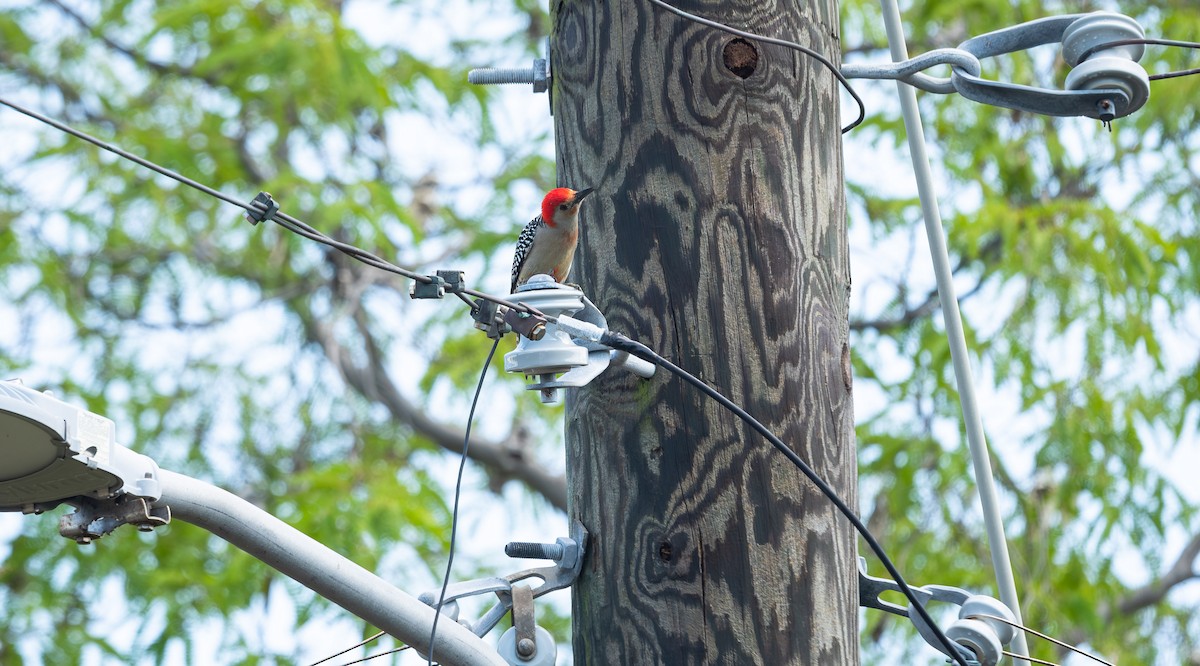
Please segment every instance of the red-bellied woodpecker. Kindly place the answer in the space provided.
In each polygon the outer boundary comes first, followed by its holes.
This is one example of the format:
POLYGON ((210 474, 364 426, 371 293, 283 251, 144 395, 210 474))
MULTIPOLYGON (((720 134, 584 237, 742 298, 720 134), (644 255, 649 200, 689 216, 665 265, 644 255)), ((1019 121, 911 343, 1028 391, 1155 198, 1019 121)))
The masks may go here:
POLYGON ((547 193, 542 203, 542 212, 527 224, 518 237, 512 269, 511 292, 537 274, 551 275, 558 283, 565 280, 570 270, 578 238, 578 217, 580 204, 594 189, 588 188, 577 191, 566 188, 556 188, 547 193))

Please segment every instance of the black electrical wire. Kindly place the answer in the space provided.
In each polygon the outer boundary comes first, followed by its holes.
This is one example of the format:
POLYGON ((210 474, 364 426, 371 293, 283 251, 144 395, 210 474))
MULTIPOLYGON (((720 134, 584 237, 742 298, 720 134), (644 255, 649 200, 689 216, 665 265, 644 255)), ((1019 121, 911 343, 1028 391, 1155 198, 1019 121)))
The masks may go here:
MULTIPOLYGON (((255 216, 262 216, 266 211, 265 204, 248 203, 241 201, 203 184, 72 127, 62 122, 32 110, 0 96, 0 104, 57 129, 201 192, 242 209, 255 216)), ((271 217, 272 221, 288 231, 335 249, 367 265, 425 284, 433 283, 433 278, 396 265, 360 248, 332 239, 301 220, 277 210, 271 217)), ((522 312, 543 317, 548 321, 556 321, 555 317, 546 315, 521 302, 515 302, 470 288, 462 288, 454 293, 469 306, 475 307, 465 296, 470 296, 486 300, 522 312)))
POLYGON ((632 354, 666 369, 709 396, 737 416, 765 438, 791 461, 836 507, 852 524, 884 566, 901 591, 945 648, 945 652, 961 666, 968 666, 966 648, 950 640, 935 622, 917 598, 887 554, 863 522, 827 482, 794 451, 775 435, 763 424, 718 391, 643 344, 618 333, 605 330, 599 341, 603 345, 632 354))
POLYGON ((448 559, 439 597, 435 610, 435 616, 431 631, 428 655, 428 666, 433 666, 434 658, 434 641, 437 629, 438 621, 442 614, 441 609, 444 602, 453 563, 458 520, 459 504, 463 475, 468 453, 471 429, 473 418, 484 381, 499 343, 500 338, 496 338, 493 343, 483 366, 471 405, 467 421, 462 452, 455 485, 448 559))
POLYGON ((851 123, 840 130, 843 134, 848 132, 862 123, 865 118, 865 106, 863 101, 837 66, 832 63, 827 57, 809 48, 792 41, 765 36, 737 29, 719 22, 683 11, 661 0, 648 0, 656 5, 688 20, 733 34, 747 39, 751 39, 796 50, 816 60, 831 72, 852 97, 858 107, 858 117, 851 123))
MULTIPOLYGON (((1083 62, 1099 51, 1122 46, 1133 45, 1151 45, 1195 49, 1200 49, 1200 42, 1195 42, 1154 38, 1132 38, 1128 39, 1116 40, 1097 45, 1085 50, 1079 57, 1079 62, 1083 62)), ((1161 80, 1186 76, 1200 73, 1200 67, 1148 76, 1150 81, 1161 80)))

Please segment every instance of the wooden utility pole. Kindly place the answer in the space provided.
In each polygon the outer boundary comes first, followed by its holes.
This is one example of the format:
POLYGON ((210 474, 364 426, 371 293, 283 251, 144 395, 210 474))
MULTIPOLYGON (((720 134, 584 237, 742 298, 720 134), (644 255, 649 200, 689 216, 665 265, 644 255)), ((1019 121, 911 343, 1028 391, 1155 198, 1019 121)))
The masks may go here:
MULTIPOLYGON (((646 343, 741 404, 787 442, 854 505, 856 478, 848 339, 849 270, 837 83, 818 63, 789 49, 747 41, 682 19, 643 0, 553 0, 553 101, 560 184, 599 190, 584 206, 581 241, 573 276, 607 316, 610 327, 646 343)), ((856 540, 849 524, 780 453, 704 395, 662 371, 648 383, 625 373, 609 373, 569 397, 567 416, 568 513, 583 522, 593 537, 573 598, 574 650, 576 664, 857 664, 856 540)), ((839 61, 837 0, 674 0, 681 8, 757 33, 789 38, 839 61)))

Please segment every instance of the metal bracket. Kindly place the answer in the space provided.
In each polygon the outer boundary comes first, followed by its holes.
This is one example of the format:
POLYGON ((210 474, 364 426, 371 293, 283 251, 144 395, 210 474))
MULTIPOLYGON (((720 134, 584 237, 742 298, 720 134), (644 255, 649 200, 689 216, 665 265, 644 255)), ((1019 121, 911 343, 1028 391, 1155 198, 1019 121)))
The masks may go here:
POLYGON ((956 92, 976 102, 1049 116, 1095 118, 1107 123, 1135 112, 1145 104, 1150 95, 1148 74, 1137 63, 1144 50, 1140 45, 1107 48, 1106 44, 1145 37, 1144 31, 1134 19, 1114 12, 1094 12, 1037 19, 968 39, 956 48, 940 49, 896 63, 847 64, 840 70, 847 78, 896 79, 926 91, 944 94, 956 92), (1067 78, 1065 91, 990 80, 982 78, 980 60, 1026 50, 1043 45, 1061 43, 1064 61, 1074 68, 1067 78), (931 77, 922 71, 938 65, 951 65, 950 78, 931 77))
MULTIPOLYGON (((975 595, 961 588, 937 585, 915 586, 909 585, 920 605, 926 607, 932 602, 944 602, 960 607, 959 617, 944 633, 959 650, 959 655, 973 666, 993 666, 1003 658, 1003 648, 1014 638, 1015 619, 1011 610, 1000 601, 984 595, 975 595), (974 618, 1004 617, 1008 622, 974 618)), ((911 602, 906 607, 882 600, 879 596, 885 592, 900 592, 900 587, 894 580, 869 576, 866 572, 866 559, 859 557, 859 605, 909 618, 921 637, 931 646, 946 655, 945 648, 932 629, 913 608, 911 602)))
POLYGON ((532 589, 526 585, 517 585, 512 588, 512 595, 513 603, 512 608, 513 624, 516 634, 515 648, 518 656, 525 660, 531 659, 537 654, 536 635, 536 627, 532 589))
POLYGON ((71 502, 76 508, 74 512, 61 516, 59 520, 59 531, 62 536, 73 539, 81 545, 86 545, 125 524, 135 525, 139 531, 148 532, 159 526, 169 524, 171 519, 170 509, 166 506, 151 506, 146 498, 120 494, 116 499, 100 502, 79 499, 71 502))
MULTIPOLYGON (((560 538, 556 545, 562 545, 562 551, 554 566, 525 569, 502 577, 490 577, 451 584, 446 589, 442 612, 456 618, 458 599, 485 594, 496 594, 497 603, 474 623, 463 620, 457 620, 479 636, 485 636, 514 606, 513 595, 516 584, 539 578, 543 583, 529 589, 533 598, 571 586, 579 576, 589 534, 580 521, 574 520, 572 525, 569 538, 560 538)), ((436 607, 438 599, 438 591, 422 593, 418 598, 428 605, 436 607)))
MULTIPOLYGON (((1144 95, 1123 86, 1104 87, 1095 89, 1055 90, 987 80, 955 66, 951 78, 955 89, 963 96, 977 102, 1045 115, 1065 117, 1083 116, 1107 121, 1128 115, 1141 107, 1149 96, 1147 79, 1144 95)), ((1091 23, 1110 20, 1121 15, 1098 12, 1091 14, 1075 14, 1040 19, 991 32, 965 41, 957 47, 980 59, 1027 50, 1037 46, 1062 42, 1069 29, 1078 22, 1091 23)))

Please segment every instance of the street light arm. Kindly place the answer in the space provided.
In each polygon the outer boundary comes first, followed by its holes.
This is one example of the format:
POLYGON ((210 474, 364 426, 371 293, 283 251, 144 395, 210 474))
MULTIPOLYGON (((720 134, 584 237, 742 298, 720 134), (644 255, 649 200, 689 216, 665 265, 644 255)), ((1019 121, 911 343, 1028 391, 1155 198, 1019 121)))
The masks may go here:
MULTIPOLYGON (((423 652, 427 652, 434 615, 432 608, 242 498, 208 483, 169 470, 158 470, 163 495, 157 504, 170 506, 172 517, 203 528, 391 635, 423 652)), ((496 650, 465 628, 453 622, 441 622, 437 634, 436 656, 445 664, 480 664, 507 665, 496 650)))

